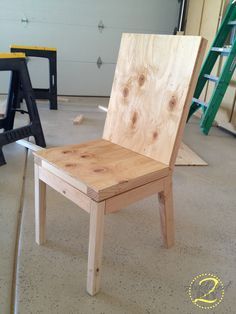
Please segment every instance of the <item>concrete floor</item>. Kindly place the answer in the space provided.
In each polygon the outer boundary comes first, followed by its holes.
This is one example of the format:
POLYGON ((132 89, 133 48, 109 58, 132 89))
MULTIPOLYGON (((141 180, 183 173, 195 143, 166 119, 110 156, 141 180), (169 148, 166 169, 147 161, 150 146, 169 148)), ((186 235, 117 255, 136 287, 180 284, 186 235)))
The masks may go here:
MULTIPOLYGON (((4 151, 8 164, 0 168, 0 314, 16 313, 25 314, 31 313, 76 314, 103 313, 107 314, 120 313, 150 314, 163 313, 199 313, 201 310, 191 303, 188 293, 188 287, 194 276, 206 272, 218 275, 225 285, 225 296, 223 302, 208 313, 236 313, 236 210, 235 184, 236 180, 236 153, 235 138, 214 127, 208 137, 201 135, 198 128, 197 120, 193 120, 186 126, 184 141, 210 164, 206 167, 176 167, 174 177, 174 192, 176 227, 176 246, 168 251, 162 247, 157 198, 154 196, 137 203, 117 213, 106 216, 102 282, 101 291, 96 297, 89 297, 85 291, 87 259, 89 215, 54 191, 48 188, 47 209, 47 244, 40 247, 34 243, 34 217, 33 162, 32 154, 16 144, 5 146, 4 151), (22 190, 24 196, 20 207, 22 190)), ((105 114, 96 108, 98 104, 107 104, 108 99, 96 98, 80 98, 63 103, 57 111, 49 111, 45 103, 39 105, 40 114, 48 146, 54 146, 80 142, 101 137, 105 114), (79 126, 73 126, 72 121, 75 116, 81 113, 85 115, 85 121, 79 126)))

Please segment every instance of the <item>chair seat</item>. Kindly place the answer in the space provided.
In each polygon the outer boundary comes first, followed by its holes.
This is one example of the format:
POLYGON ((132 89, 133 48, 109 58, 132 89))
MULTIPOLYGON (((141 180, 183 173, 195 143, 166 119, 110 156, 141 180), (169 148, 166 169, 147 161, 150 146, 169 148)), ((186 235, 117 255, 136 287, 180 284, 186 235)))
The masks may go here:
POLYGON ((105 140, 98 140, 76 145, 72 145, 47 149, 36 152, 35 155, 41 159, 41 166, 45 168, 59 176, 68 183, 75 187, 96 201, 101 201, 137 187, 159 179, 168 176, 170 170, 168 166, 162 163, 105 140))

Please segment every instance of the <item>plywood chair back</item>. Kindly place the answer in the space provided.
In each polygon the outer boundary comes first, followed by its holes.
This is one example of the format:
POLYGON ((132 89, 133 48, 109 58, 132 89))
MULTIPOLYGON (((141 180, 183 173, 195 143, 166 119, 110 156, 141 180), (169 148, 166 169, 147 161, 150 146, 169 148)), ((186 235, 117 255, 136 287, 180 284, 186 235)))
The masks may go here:
POLYGON ((196 78, 200 64, 198 56, 201 54, 203 46, 205 42, 201 37, 191 36, 179 36, 136 34, 123 34, 119 54, 110 100, 103 136, 103 138, 114 143, 173 167, 181 140, 194 88, 195 88, 196 78))

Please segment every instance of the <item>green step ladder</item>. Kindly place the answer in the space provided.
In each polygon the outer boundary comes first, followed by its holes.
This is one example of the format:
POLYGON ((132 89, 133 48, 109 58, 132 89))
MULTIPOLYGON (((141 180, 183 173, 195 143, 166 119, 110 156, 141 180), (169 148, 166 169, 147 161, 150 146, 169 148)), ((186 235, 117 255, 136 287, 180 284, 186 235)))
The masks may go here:
POLYGON ((216 35, 214 40, 201 69, 200 73, 192 101, 187 121, 188 121, 195 112, 200 109, 202 110, 202 114, 200 122, 200 129, 206 136, 208 134, 213 122, 224 96, 233 74, 236 67, 236 0, 233 0, 228 6, 225 16, 216 35), (208 80, 215 83, 215 87, 211 97, 208 103, 201 100, 199 98, 208 80), (219 56, 227 56, 227 58, 219 77, 211 75, 211 72, 219 56), (230 45, 226 46, 227 42, 230 37, 230 45))

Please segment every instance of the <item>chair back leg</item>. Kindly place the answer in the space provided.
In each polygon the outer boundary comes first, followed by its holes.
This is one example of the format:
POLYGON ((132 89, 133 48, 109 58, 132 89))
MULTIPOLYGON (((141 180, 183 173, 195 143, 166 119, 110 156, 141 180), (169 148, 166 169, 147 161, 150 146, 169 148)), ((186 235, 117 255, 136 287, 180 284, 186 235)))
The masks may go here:
POLYGON ((160 217, 162 234, 164 242, 164 245, 168 248, 172 247, 174 244, 174 223, 173 202, 172 180, 172 179, 169 175, 165 180, 164 185, 164 189, 163 191, 159 193, 159 205, 160 217))

